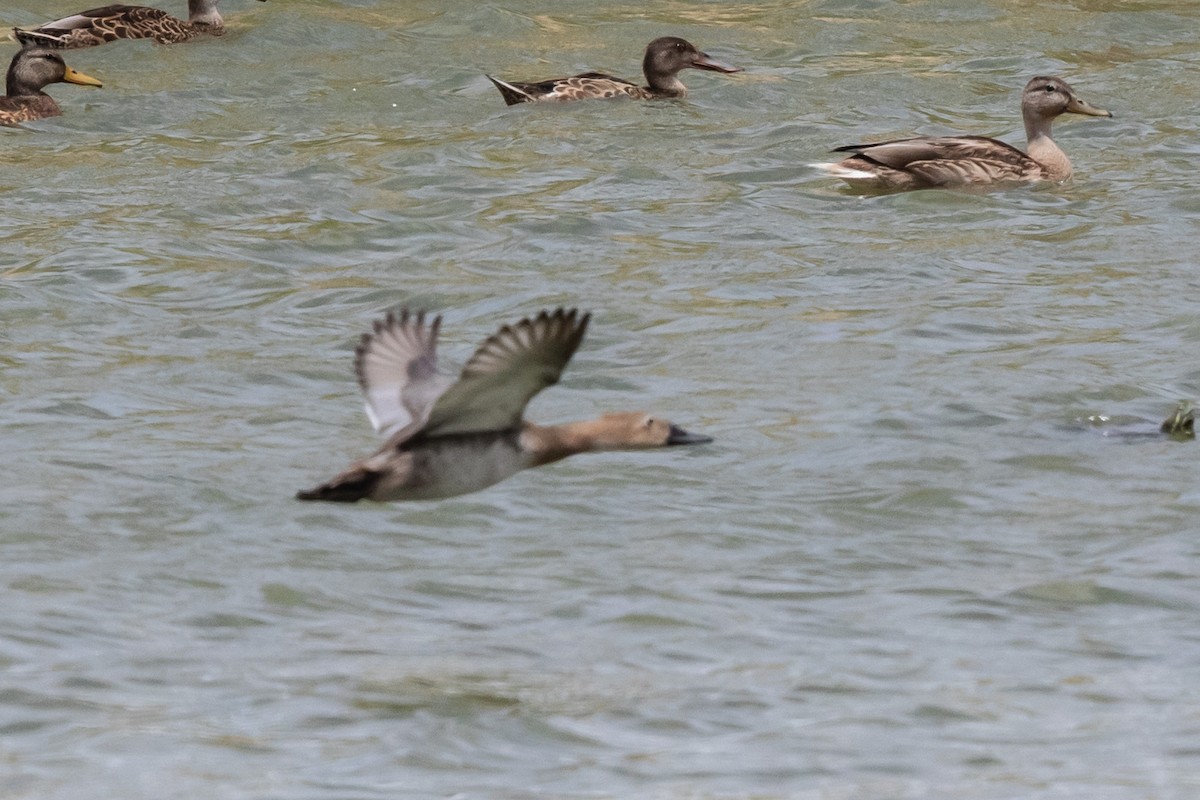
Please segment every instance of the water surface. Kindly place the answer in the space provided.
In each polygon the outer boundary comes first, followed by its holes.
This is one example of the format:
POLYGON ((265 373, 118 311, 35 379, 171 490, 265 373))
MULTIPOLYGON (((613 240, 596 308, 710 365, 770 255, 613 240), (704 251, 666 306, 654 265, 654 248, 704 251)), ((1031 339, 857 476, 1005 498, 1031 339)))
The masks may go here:
MULTIPOLYGON (((763 2, 759 4, 427 3, 226 0, 227 36, 170 49, 136 41, 68 54, 68 63, 106 81, 104 90, 52 86, 65 116, 0 133, 0 391, 6 467, 0 495, 0 794, 7 798, 881 798, 1183 800, 1200 792, 1195 443, 1119 439, 1089 417, 1152 427, 1182 398, 1200 398, 1196 265, 1200 10, 1192 1, 763 2), (445 312, 442 359, 458 365, 497 325, 557 304, 593 310, 593 327, 562 382, 531 405, 530 417, 553 422, 623 408, 647 408, 717 438, 703 449, 581 457, 454 501, 412 505, 312 506, 291 497, 375 446, 351 375, 352 347, 374 317, 401 302, 445 312), (1060 74, 1115 119, 1064 119, 1055 132, 1077 168, 1071 184, 990 192, 858 196, 805 166, 839 144, 921 133, 977 132, 1021 143, 1018 92, 1034 73, 1060 74), (506 109, 484 72, 520 80, 598 68, 634 79, 645 42, 680 34, 745 74, 685 73, 688 101, 506 109)), ((26 25, 78 10, 78 3, 13 0, 2 22, 26 25)))

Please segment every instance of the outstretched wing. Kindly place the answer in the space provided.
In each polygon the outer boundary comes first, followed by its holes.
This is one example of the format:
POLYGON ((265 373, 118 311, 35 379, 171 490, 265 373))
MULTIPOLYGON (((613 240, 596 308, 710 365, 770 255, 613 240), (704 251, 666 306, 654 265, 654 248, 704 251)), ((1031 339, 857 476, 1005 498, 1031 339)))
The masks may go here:
POLYGON ((422 428, 440 395, 450 386, 451 380, 437 372, 436 342, 442 317, 437 316, 427 325, 424 311, 413 314, 404 307, 398 316, 390 311, 383 320, 375 321, 373 333, 364 334, 356 350, 355 368, 366 403, 366 412, 374 428, 386 436, 406 440, 422 428))
POLYGON ((544 311, 532 319, 526 318, 513 325, 506 325, 482 344, 467 363, 458 381, 438 398, 421 433, 425 436, 439 436, 493 430, 508 430, 519 426, 526 404, 541 390, 557 382, 563 370, 582 340, 591 315, 560 308, 551 313, 544 311))

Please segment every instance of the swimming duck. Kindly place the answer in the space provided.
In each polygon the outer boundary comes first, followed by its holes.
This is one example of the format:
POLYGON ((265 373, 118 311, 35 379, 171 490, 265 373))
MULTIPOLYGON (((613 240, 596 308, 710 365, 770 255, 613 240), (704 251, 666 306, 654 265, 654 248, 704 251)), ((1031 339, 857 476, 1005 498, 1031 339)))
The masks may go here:
POLYGON ((850 145, 836 148, 833 152, 849 152, 855 154, 837 163, 815 165, 853 185, 888 190, 900 190, 994 184, 1010 182, 1063 181, 1071 176, 1071 163, 1051 137, 1051 122, 1065 112, 1101 117, 1113 117, 1110 112, 1094 107, 1078 97, 1067 83, 1059 78, 1040 76, 1030 80, 1023 91, 1021 106, 1027 138, 1027 153, 996 139, 979 136, 917 137, 872 144, 850 145))
POLYGON ((0 100, 0 125, 11 126, 23 122, 61 115, 60 107, 50 96, 41 90, 51 83, 61 82, 101 87, 101 81, 67 67, 59 52, 43 48, 23 48, 13 58, 8 68, 6 81, 7 93, 0 100))
POLYGON ((691 68, 728 73, 741 72, 741 68, 713 59, 682 38, 674 37, 660 37, 647 46, 643 61, 643 71, 648 85, 644 87, 603 73, 589 72, 573 76, 526 83, 511 83, 489 76, 509 106, 524 102, 551 102, 628 96, 637 99, 682 98, 688 91, 677 75, 682 69, 691 68))
POLYGON ((189 17, 187 21, 178 19, 158 9, 144 6, 112 5, 89 10, 51 22, 31 30, 13 28, 14 35, 21 44, 60 48, 79 48, 99 45, 120 39, 134 39, 151 38, 162 45, 186 41, 202 34, 221 35, 224 31, 224 22, 216 7, 220 0, 188 0, 189 17))
POLYGON ((660 418, 638 412, 606 414, 597 419, 542 427, 523 419, 524 408, 539 391, 555 383, 583 338, 591 315, 561 308, 502 327, 478 347, 456 382, 437 372, 436 349, 441 315, 427 322, 424 312, 401 311, 375 323, 373 333, 365 334, 356 350, 355 367, 366 402, 366 412, 374 428, 389 439, 374 455, 358 462, 328 482, 297 494, 297 499, 354 502, 366 498, 377 501, 439 499, 484 489, 524 469, 546 465, 581 452, 640 449, 711 442, 711 437, 690 433, 660 418))
POLYGON ((1176 441, 1190 441, 1195 439, 1195 411, 1192 401, 1179 401, 1174 411, 1161 424, 1155 425, 1145 420, 1117 420, 1107 415, 1092 415, 1083 420, 1089 428, 1097 431, 1103 436, 1124 441, 1142 441, 1162 438, 1164 434, 1169 438, 1176 441))

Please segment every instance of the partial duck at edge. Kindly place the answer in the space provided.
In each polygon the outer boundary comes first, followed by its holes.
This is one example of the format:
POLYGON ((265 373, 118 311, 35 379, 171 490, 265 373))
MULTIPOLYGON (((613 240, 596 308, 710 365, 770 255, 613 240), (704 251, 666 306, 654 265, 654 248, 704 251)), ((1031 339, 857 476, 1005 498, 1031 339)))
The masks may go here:
POLYGON ((11 126, 24 122, 61 115, 61 111, 54 99, 42 91, 49 84, 61 82, 100 87, 101 81, 68 67, 59 53, 51 49, 26 47, 19 51, 10 62, 6 78, 6 95, 0 98, 0 125, 11 126))
POLYGON ((1097 117, 1112 117, 1112 113, 1095 107, 1078 97, 1066 82, 1056 77, 1039 76, 1031 79, 1023 91, 1021 105, 1027 139, 1027 153, 996 139, 980 136, 915 137, 872 144, 861 144, 838 147, 833 151, 854 153, 840 162, 814 165, 858 188, 897 190, 975 186, 1042 181, 1064 181, 1072 175, 1070 160, 1051 137, 1052 121, 1065 112, 1097 117))
POLYGON ((656 39, 647 46, 643 61, 643 70, 647 83, 645 87, 600 72, 588 72, 573 76, 533 82, 509 82, 487 75, 510 106, 525 102, 557 102, 618 97, 630 97, 636 99, 680 98, 686 96, 687 89, 677 76, 682 69, 690 68, 727 73, 742 72, 740 68, 712 58, 682 38, 670 36, 656 39))
POLYGON ((202 35, 221 35, 224 31, 224 21, 217 8, 219 0, 188 0, 189 17, 186 21, 174 17, 159 9, 143 6, 111 5, 88 10, 47 23, 34 29, 13 28, 13 33, 17 40, 25 45, 72 49, 100 45, 120 39, 136 39, 151 38, 162 45, 183 42, 202 35))
POLYGON ((591 420, 542 427, 522 418, 527 404, 541 390, 555 383, 585 335, 591 315, 561 308, 504 326, 479 346, 456 381, 438 372, 436 348, 441 319, 403 310, 375 323, 373 333, 365 334, 356 351, 355 366, 370 422, 388 439, 375 454, 356 463, 326 483, 296 494, 298 499, 347 502, 439 499, 481 490, 526 469, 545 465, 582 452, 643 449, 711 442, 711 438, 686 431, 661 418, 638 412, 613 413, 591 420))

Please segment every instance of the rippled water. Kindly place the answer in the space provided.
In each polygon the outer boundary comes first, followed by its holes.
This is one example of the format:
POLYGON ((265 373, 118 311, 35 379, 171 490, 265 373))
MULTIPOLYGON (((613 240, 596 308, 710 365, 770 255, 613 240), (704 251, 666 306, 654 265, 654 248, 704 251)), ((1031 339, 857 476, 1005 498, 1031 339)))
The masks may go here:
MULTIPOLYGON (((1151 430, 1180 398, 1199 398, 1195 162, 1200 152, 1200 7, 1191 0, 1115 0, 606 5, 566 0, 496 4, 226 0, 227 36, 169 49, 138 41, 68 54, 68 63, 107 82, 104 90, 52 86, 65 116, 0 133, 0 414, 5 446, 0 515, 0 794, 3 798, 1056 798, 1184 800, 1200 793, 1196 443, 1115 437, 1117 424, 1151 430), (350 371, 353 343, 383 309, 405 303, 444 311, 443 359, 458 363, 499 324, 559 303, 593 309, 596 320, 562 384, 535 400, 530 417, 553 422, 620 408, 650 408, 718 440, 686 452, 594 455, 518 476, 485 492, 444 503, 347 507, 301 505, 291 495, 375 447, 350 371), (1065 119, 1055 130, 1077 169, 1072 184, 975 194, 937 192, 861 197, 806 167, 838 143, 958 130, 1021 140, 1017 95, 1034 73, 1060 74, 1115 120, 1065 119), (595 68, 635 78, 645 42, 670 32, 748 70, 737 76, 687 72, 688 101, 507 109, 482 73, 529 79, 595 68)), ((9 0, 2 23, 29 25, 80 8, 67 0, 9 0)))

